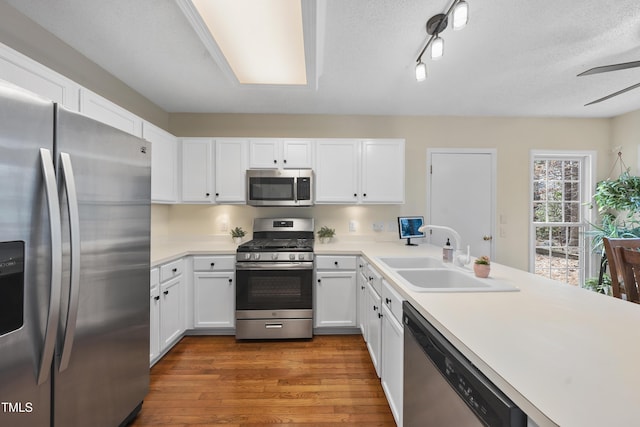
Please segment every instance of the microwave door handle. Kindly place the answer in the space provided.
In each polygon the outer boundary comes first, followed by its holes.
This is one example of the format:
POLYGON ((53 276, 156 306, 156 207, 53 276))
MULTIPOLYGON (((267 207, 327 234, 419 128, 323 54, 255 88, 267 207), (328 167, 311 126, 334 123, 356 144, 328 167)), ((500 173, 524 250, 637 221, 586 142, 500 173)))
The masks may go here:
POLYGON ((37 384, 40 385, 47 381, 55 349, 60 313, 61 284, 62 280, 62 236, 59 201, 54 167, 51 153, 48 149, 40 148, 40 157, 50 224, 51 263, 50 292, 49 305, 42 350, 37 376, 37 384))
POLYGON ((298 178, 294 177, 293 180, 293 198, 295 203, 299 202, 298 201, 298 178))
POLYGON ((68 202, 68 208, 70 232, 70 247, 71 257, 70 288, 69 307, 64 332, 65 330, 60 361, 59 372, 63 372, 68 367, 76 329, 79 300, 80 253, 80 224, 77 193, 71 159, 68 153, 60 153, 62 167, 62 171, 68 202))

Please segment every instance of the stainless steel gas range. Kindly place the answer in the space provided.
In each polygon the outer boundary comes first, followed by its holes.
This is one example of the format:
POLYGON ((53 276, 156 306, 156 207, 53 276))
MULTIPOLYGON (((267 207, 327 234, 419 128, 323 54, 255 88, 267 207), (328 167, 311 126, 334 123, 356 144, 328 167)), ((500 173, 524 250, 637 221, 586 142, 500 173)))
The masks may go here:
POLYGON ((314 258, 314 220, 310 218, 256 218, 253 224, 253 240, 240 245, 237 250, 236 265, 236 339, 278 339, 311 338, 313 334, 313 308, 312 289, 314 258))

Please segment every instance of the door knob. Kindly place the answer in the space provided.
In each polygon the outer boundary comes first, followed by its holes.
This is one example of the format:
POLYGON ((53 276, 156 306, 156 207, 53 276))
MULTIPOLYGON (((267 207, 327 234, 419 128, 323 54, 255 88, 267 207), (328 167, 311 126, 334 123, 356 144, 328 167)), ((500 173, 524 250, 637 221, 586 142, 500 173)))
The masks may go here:
POLYGON ((488 235, 484 235, 483 238, 484 241, 490 241, 492 240, 492 236, 488 235))

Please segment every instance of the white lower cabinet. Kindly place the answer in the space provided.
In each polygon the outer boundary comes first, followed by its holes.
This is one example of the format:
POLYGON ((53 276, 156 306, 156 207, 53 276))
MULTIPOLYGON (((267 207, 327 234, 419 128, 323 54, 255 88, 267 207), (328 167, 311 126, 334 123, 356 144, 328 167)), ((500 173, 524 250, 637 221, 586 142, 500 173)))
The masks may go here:
POLYGON ((359 262, 359 273, 360 279, 358 290, 363 293, 359 302, 359 308, 363 317, 363 335, 375 369, 377 374, 380 378, 382 386, 397 425, 402 426, 404 352, 404 332, 402 322, 402 303, 403 299, 372 265, 363 258, 359 262))
POLYGON ((150 360, 152 364, 170 347, 182 336, 185 330, 185 285, 183 271, 184 261, 180 259, 152 269, 150 275, 151 279, 150 290, 150 360))
POLYGON ((384 280, 382 282, 382 359, 381 380, 382 386, 390 406, 392 413, 398 426, 402 426, 403 393, 404 341, 404 333, 402 321, 402 299, 398 293, 384 280))
POLYGON ((161 351, 172 345, 184 332, 184 322, 183 318, 184 308, 183 286, 182 277, 177 277, 161 284, 160 293, 161 291, 160 299, 161 303, 160 312, 160 339, 161 351))
POLYGON ((194 256, 193 290, 194 294, 194 328, 233 328, 235 324, 235 256, 194 256))
POLYGON ((356 256, 318 256, 315 261, 317 266, 315 287, 314 310, 314 324, 315 328, 332 327, 348 327, 353 328, 357 326, 356 279, 356 256))
POLYGON ((149 357, 151 362, 158 358, 160 351, 160 289, 159 268, 153 268, 150 273, 150 355, 149 357))
POLYGON ((367 318, 367 347, 371 357, 376 372, 379 378, 381 374, 381 352, 382 338, 381 334, 382 322, 382 309, 381 298, 370 282, 367 285, 367 305, 368 303, 367 318))
POLYGON ((358 257, 358 265, 356 282, 357 300, 357 325, 366 341, 366 327, 367 289, 366 285, 368 280, 366 274, 366 269, 368 264, 363 257, 358 257))

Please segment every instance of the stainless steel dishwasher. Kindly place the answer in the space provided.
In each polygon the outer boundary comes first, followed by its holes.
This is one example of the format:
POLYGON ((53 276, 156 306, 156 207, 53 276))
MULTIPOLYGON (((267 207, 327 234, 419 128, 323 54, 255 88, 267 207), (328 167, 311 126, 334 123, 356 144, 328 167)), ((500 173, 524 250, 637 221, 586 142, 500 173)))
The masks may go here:
POLYGON ((477 426, 504 427, 527 426, 527 416, 494 385, 449 342, 408 302, 403 301, 404 341, 404 394, 403 415, 405 427, 473 427, 477 426))

